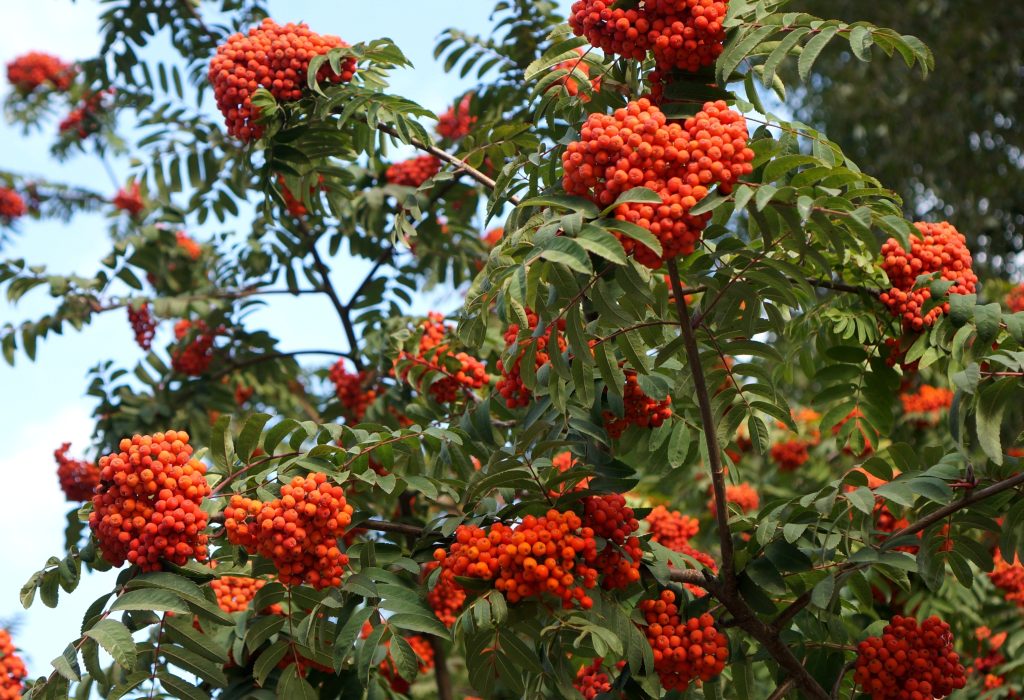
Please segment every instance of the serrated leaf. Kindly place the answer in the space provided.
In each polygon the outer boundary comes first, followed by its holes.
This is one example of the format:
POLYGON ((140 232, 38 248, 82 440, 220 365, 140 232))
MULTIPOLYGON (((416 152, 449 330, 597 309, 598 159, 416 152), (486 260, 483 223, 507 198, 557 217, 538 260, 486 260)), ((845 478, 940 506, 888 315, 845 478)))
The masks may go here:
POLYGON ((88 637, 98 642, 117 664, 126 670, 130 671, 134 669, 137 660, 134 640, 131 633, 125 625, 118 621, 107 618, 100 620, 83 634, 88 637))

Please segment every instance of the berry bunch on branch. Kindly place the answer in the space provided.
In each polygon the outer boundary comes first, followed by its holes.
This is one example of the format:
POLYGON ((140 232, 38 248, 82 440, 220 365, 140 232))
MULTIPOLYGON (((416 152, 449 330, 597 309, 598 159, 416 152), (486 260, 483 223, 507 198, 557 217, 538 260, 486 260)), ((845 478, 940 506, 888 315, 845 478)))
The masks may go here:
POLYGON ((206 467, 193 457, 188 433, 171 430, 151 435, 136 435, 122 440, 117 451, 99 459, 99 482, 96 488, 89 522, 105 561, 120 567, 126 560, 144 571, 162 570, 165 561, 181 566, 191 560, 205 561, 207 557, 207 513, 202 509, 203 501, 211 491, 205 477, 206 467))

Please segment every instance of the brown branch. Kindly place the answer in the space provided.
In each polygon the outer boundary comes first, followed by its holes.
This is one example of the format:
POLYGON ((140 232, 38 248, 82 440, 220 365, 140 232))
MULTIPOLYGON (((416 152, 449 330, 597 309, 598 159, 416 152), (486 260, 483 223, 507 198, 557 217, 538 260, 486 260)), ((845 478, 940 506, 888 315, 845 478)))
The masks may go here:
POLYGON ((294 452, 276 455, 272 455, 247 465, 233 473, 226 475, 224 479, 213 488, 209 497, 214 497, 224 489, 229 484, 242 475, 257 467, 277 459, 281 459, 300 456, 304 454, 303 452, 294 452))
POLYGON ((722 575, 725 593, 730 596, 736 589, 736 579, 734 567, 732 542, 727 505, 724 469, 721 460, 717 435, 710 399, 696 341, 680 281, 678 268, 675 258, 671 258, 667 263, 675 303, 702 421, 709 461, 713 488, 715 496, 715 514, 722 557, 722 575))
MULTIPOLYGON (((385 124, 377 124, 375 129, 392 136, 453 166, 456 173, 463 172, 479 183, 492 190, 498 189, 496 181, 470 165, 465 161, 437 147, 412 138, 406 140, 395 128, 385 124)), ((506 200, 515 206, 521 203, 520 198, 514 195, 507 195, 506 200)))
POLYGON ((454 700, 454 695, 452 681, 447 661, 447 654, 442 640, 435 636, 430 636, 429 640, 434 652, 435 672, 435 678, 438 696, 438 700, 454 700))
POLYGON ((768 696, 767 700, 781 700, 792 688, 794 684, 793 678, 788 678, 774 690, 770 696, 768 696))

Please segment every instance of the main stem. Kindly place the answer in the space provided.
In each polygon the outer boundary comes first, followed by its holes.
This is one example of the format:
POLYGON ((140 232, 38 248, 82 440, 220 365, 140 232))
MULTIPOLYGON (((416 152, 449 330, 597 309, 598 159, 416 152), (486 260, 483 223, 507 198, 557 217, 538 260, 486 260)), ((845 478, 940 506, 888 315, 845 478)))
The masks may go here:
POLYGON ((736 590, 733 546, 728 520, 724 469, 722 463, 710 398, 699 354, 699 350, 693 330, 675 258, 671 258, 667 264, 681 330, 698 402, 710 466, 713 490, 715 495, 715 516, 718 529, 722 560, 722 574, 725 591, 728 595, 736 590))

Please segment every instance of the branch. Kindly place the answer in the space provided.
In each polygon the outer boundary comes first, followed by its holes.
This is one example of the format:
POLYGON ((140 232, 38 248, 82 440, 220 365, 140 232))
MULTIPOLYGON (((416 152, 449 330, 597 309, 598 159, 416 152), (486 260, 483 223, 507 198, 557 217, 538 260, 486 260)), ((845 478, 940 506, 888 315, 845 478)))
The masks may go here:
MULTIPOLYGON (((456 173, 463 172, 479 183, 492 190, 498 189, 496 181, 470 165, 465 161, 435 146, 427 144, 414 138, 406 139, 394 128, 385 124, 377 124, 376 129, 394 137, 420 150, 432 155, 454 167, 456 173)), ((515 206, 520 205, 521 199, 514 195, 509 195, 505 199, 515 206)))
POLYGON ((435 678, 438 696, 438 700, 454 700, 454 696, 451 677, 447 662, 447 654, 443 643, 441 639, 430 635, 429 640, 434 653, 435 678))
POLYGON ((727 506, 724 469, 722 463, 710 398, 696 342, 683 291, 675 258, 671 258, 667 264, 676 307, 700 411, 708 454, 715 500, 715 514, 722 556, 721 570, 726 594, 732 594, 736 589, 736 579, 734 567, 732 541, 727 506))

